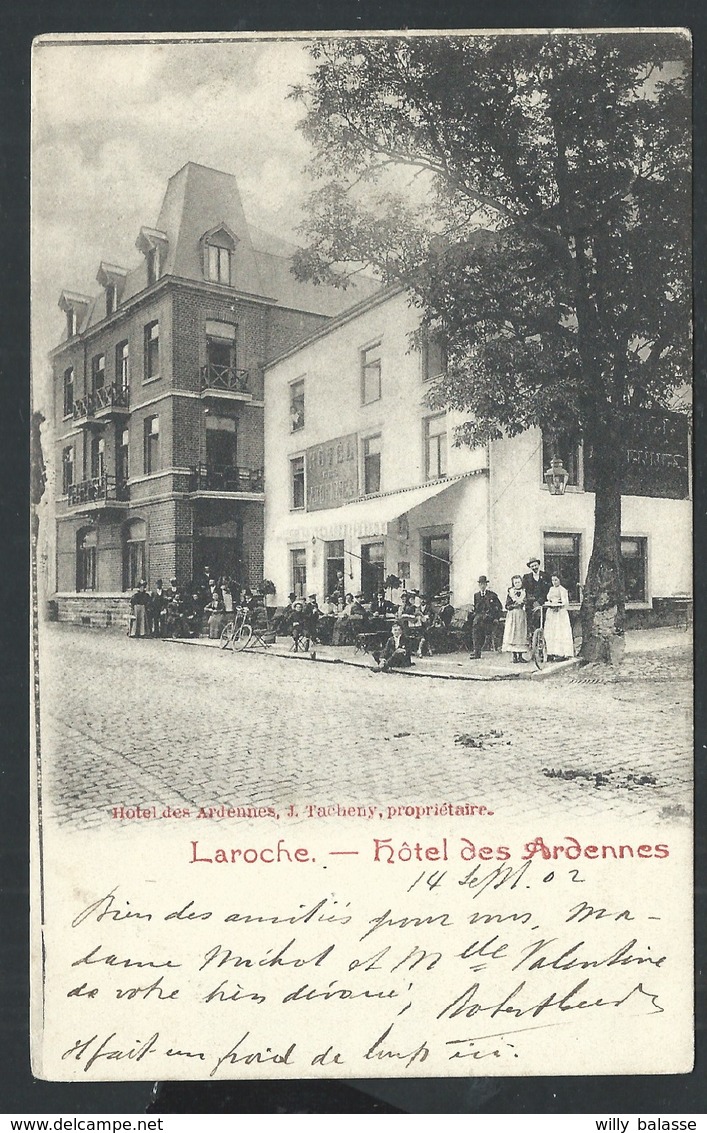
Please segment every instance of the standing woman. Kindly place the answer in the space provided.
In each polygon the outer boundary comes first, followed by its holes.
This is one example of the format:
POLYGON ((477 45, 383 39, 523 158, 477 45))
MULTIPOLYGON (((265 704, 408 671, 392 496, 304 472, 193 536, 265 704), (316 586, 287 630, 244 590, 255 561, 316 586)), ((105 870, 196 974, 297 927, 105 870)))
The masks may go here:
POLYGON ((522 576, 514 575, 507 593, 505 604, 506 614, 502 646, 502 651, 513 652, 513 663, 526 663, 522 653, 527 647, 527 620, 525 607, 526 599, 526 592, 522 584, 522 576))
POLYGON ((553 574, 551 578, 551 585, 546 599, 545 630, 545 637, 548 660, 564 660, 574 656, 574 646, 572 630, 569 615, 569 597, 567 589, 562 585, 558 574, 553 574))

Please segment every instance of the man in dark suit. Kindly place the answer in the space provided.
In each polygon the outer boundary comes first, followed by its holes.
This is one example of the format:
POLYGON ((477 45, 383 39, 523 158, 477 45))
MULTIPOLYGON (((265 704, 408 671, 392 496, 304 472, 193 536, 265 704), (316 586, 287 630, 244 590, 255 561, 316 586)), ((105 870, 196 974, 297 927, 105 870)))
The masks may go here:
POLYGON ((478 578, 479 589, 474 595, 474 599, 472 623, 472 636, 473 650, 471 654, 471 659, 480 659, 486 638, 490 633, 495 647, 498 641, 498 631, 503 610, 499 597, 494 591, 488 588, 488 578, 484 574, 478 578))
POLYGON ((540 569, 540 560, 535 556, 526 562, 530 572, 522 576, 522 582, 526 595, 526 611, 529 634, 540 624, 540 612, 546 600, 551 584, 551 576, 544 571, 540 569))

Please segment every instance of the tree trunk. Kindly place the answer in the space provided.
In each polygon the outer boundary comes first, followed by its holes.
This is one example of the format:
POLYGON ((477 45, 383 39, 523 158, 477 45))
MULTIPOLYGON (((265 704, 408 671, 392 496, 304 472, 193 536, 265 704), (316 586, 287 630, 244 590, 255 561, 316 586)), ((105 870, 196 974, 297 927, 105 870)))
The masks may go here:
POLYGON ((614 429, 604 428, 594 441, 591 455, 595 497, 594 541, 585 586, 581 611, 583 639, 581 654, 583 661, 618 664, 623 653, 625 609, 623 574, 621 555, 621 489, 622 467, 620 439, 614 429))

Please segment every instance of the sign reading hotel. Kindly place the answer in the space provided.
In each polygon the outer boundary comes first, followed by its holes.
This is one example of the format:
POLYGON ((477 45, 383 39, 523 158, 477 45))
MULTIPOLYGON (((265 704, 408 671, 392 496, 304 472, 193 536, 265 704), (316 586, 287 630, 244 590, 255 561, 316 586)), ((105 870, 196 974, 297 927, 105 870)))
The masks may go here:
MULTIPOLYGON (((665 411, 635 410, 626 414, 623 430, 624 454, 624 468, 622 478, 622 494, 658 498, 684 499, 688 497, 688 417, 683 414, 665 411)), ((594 487, 591 452, 589 453, 585 470, 585 488, 591 491, 594 487)))
POLYGON ((359 493, 358 474, 358 456, 357 435, 354 433, 308 448, 305 453, 306 473, 306 510, 311 511, 339 506, 357 497, 359 493))

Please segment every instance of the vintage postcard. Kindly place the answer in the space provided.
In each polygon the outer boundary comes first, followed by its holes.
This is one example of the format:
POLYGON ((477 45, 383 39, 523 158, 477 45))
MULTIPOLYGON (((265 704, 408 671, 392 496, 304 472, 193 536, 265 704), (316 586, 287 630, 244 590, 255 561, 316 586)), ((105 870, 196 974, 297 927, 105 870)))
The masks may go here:
POLYGON ((32 1058, 37 1077, 65 1081, 684 1073, 693 1067, 692 856, 691 43, 684 30, 42 37, 34 44, 32 174, 34 737, 32 1058))

